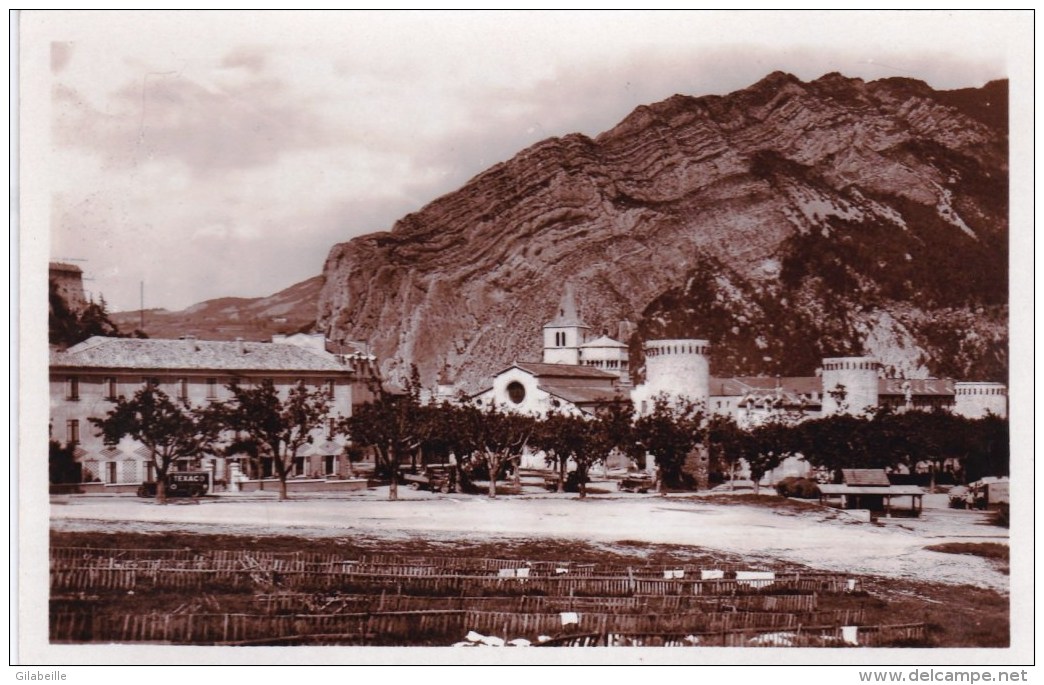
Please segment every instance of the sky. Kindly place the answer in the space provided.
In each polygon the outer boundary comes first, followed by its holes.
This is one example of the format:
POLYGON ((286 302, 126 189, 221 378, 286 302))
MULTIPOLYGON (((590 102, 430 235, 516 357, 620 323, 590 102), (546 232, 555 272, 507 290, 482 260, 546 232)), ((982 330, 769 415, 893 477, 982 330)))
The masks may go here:
POLYGON ((25 216, 20 226, 23 244, 43 244, 49 259, 75 263, 85 271, 85 289, 117 311, 149 307, 180 309, 212 297, 263 297, 320 273, 331 246, 359 235, 388 230, 401 218, 538 141, 575 132, 593 136, 612 127, 636 107, 678 94, 725 94, 748 86, 777 69, 810 81, 832 71, 868 80, 897 76, 918 78, 939 89, 980 86, 992 79, 1010 77, 1018 55, 1012 36, 1032 32, 1032 15, 947 12, 435 12, 23 12, 19 18, 21 181, 25 216))

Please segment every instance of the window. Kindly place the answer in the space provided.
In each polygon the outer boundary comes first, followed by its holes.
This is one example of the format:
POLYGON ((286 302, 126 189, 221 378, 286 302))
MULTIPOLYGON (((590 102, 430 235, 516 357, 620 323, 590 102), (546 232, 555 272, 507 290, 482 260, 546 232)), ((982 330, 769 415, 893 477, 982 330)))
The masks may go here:
POLYGON ((325 379, 325 390, 330 399, 333 399, 335 395, 335 379, 325 379))
POLYGON ((327 434, 326 436, 328 440, 332 439, 336 431, 336 418, 331 417, 327 419, 327 434))
POLYGON ((178 395, 179 399, 186 400, 188 399, 188 382, 187 378, 178 378, 178 395))
POLYGON ((104 379, 105 399, 113 401, 117 399, 118 389, 117 381, 115 377, 107 377, 104 379))
POLYGON ((526 393, 525 388, 519 381, 514 381, 509 383, 506 389, 510 400, 515 404, 519 404, 525 399, 526 393))
POLYGON ((206 398, 209 400, 217 400, 217 378, 206 378, 207 391, 206 398))
POLYGON ((157 377, 143 377, 142 384, 147 387, 158 389, 160 385, 160 379, 157 377))
POLYGON ((79 443, 80 439, 79 424, 79 420, 73 419, 67 420, 67 442, 71 444, 79 443))
POLYGON ((66 391, 66 400, 80 400, 79 391, 79 378, 76 376, 71 376, 67 378, 66 391))

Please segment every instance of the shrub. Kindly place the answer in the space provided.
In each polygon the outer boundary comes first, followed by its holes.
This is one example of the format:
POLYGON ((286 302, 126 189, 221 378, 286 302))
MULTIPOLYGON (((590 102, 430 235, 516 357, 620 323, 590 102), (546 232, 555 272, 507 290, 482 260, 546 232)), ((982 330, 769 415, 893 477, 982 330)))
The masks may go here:
POLYGON ((1000 503, 991 518, 991 522, 995 525, 1007 528, 1009 527, 1010 519, 1010 506, 1006 503, 1000 503))
POLYGON ((776 490, 779 495, 783 497, 789 497, 805 499, 815 499, 819 497, 820 493, 817 484, 808 478, 788 477, 780 481, 776 486, 776 490))

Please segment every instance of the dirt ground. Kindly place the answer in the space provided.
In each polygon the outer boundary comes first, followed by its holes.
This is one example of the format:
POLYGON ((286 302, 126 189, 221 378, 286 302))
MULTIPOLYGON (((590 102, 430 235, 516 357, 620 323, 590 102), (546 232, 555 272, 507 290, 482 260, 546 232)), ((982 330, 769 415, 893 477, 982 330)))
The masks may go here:
POLYGON ((926 495, 922 517, 882 519, 875 523, 861 522, 838 510, 807 506, 779 505, 780 499, 764 497, 764 504, 739 503, 729 498, 706 493, 661 495, 617 493, 594 484, 596 493, 581 501, 575 494, 542 493, 536 488, 515 496, 445 495, 401 489, 399 501, 388 501, 387 487, 333 495, 293 495, 290 501, 278 502, 274 493, 217 493, 195 502, 174 500, 165 506, 131 496, 51 496, 50 520, 53 531, 158 532, 175 531, 232 535, 290 534, 314 538, 354 536, 393 540, 466 538, 475 542, 543 538, 584 540, 611 548, 635 543, 685 545, 741 555, 753 561, 781 560, 819 569, 951 585, 969 585, 1008 594, 1009 578, 995 562, 976 556, 927 551, 926 546, 950 542, 981 542, 1008 543, 1008 529, 989 525, 987 513, 947 509, 944 495, 926 495))

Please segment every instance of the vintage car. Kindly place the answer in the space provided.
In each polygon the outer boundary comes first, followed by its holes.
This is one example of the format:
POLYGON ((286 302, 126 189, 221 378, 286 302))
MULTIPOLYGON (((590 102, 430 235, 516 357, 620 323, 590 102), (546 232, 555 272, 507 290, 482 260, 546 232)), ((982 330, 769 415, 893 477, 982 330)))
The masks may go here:
POLYGON ((646 493, 655 486, 655 481, 653 477, 645 473, 630 473, 618 482, 618 487, 619 491, 646 493))
POLYGON ((454 490, 456 485, 453 468, 447 465, 432 465, 424 467, 419 473, 404 473, 401 478, 410 488, 415 490, 424 489, 434 492, 448 493, 454 490))

